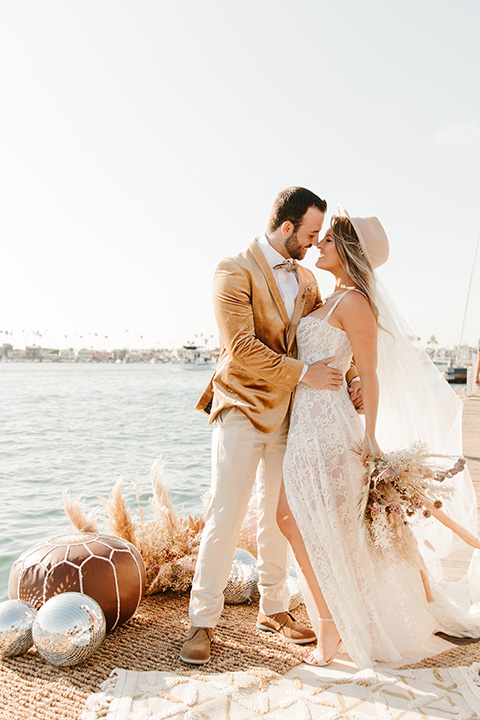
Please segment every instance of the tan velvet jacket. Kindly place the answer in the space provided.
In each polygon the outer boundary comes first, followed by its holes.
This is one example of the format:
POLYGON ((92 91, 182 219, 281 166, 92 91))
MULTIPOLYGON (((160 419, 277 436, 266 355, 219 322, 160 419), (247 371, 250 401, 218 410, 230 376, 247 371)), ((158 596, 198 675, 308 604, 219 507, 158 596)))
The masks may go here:
POLYGON ((299 320, 322 304, 316 280, 311 271, 299 265, 297 273, 299 288, 292 317, 290 321, 273 273, 256 239, 246 249, 237 255, 223 259, 214 273, 214 308, 220 335, 221 350, 217 370, 195 409, 209 412, 211 423, 222 409, 236 406, 245 414, 256 428, 267 433, 273 432, 282 422, 289 410, 293 392, 303 370, 303 363, 296 359, 297 350, 295 336, 299 320))

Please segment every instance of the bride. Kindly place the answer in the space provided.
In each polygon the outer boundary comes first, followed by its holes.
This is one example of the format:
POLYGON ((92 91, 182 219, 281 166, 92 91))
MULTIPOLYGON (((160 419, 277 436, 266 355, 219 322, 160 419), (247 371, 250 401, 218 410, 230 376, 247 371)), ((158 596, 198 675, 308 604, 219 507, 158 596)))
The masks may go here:
MULTIPOLYGON (((335 290, 322 306, 301 321, 297 331, 298 358, 307 364, 335 355, 334 365, 345 373, 353 357, 362 383, 365 421, 361 421, 349 399, 346 384, 338 391, 316 390, 302 383, 296 388, 284 465, 284 483, 277 512, 278 525, 289 541, 302 572, 308 613, 318 639, 317 648, 305 656, 306 663, 325 666, 333 660, 341 643, 358 667, 371 667, 377 661, 400 661, 402 654, 422 644, 439 629, 451 635, 474 637, 480 636, 480 589, 475 582, 448 584, 443 581, 440 558, 447 556, 454 546, 453 534, 433 518, 412 523, 427 573, 393 556, 383 563, 373 545, 365 539, 364 529, 358 518, 358 503, 362 492, 365 461, 370 454, 381 456, 380 444, 385 452, 404 447, 414 441, 428 442, 431 452, 461 455, 461 402, 416 343, 375 277, 374 269, 385 262, 389 254, 387 235, 377 218, 352 218, 341 208, 319 246, 320 254, 316 267, 334 274, 335 290), (351 450, 353 443, 363 442, 360 457, 351 450)), ((476 502, 472 484, 467 470, 450 481, 453 490, 444 507, 450 516, 476 534, 476 502)), ((479 564, 479 551, 475 551, 469 573, 470 580, 479 564)))

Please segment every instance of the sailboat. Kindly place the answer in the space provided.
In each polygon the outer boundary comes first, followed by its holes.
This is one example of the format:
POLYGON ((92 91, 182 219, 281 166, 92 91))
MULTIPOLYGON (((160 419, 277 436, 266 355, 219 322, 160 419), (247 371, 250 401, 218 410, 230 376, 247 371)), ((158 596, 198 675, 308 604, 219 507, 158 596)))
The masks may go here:
POLYGON ((467 344, 463 342, 463 335, 467 316, 470 297, 478 250, 480 239, 480 231, 475 243, 469 283, 467 293, 463 318, 458 344, 456 350, 455 364, 447 369, 446 378, 448 382, 453 383, 467 384, 467 394, 469 390, 468 385, 470 377, 472 373, 476 358, 476 354, 472 353, 471 349, 467 344))

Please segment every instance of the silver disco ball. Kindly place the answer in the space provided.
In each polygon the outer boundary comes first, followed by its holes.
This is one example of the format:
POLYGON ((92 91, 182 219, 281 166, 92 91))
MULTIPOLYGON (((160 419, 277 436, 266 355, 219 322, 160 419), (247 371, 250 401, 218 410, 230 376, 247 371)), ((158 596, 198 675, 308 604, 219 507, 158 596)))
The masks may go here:
POLYGON ((51 664, 58 666, 71 666, 81 663, 90 657, 100 645, 104 639, 106 628, 105 616, 99 604, 94 600, 85 594, 73 592, 67 592, 52 597, 41 607, 33 624, 33 640, 40 655, 51 664))
POLYGON ((290 566, 288 575, 287 580, 287 586, 290 593, 289 608, 290 612, 303 602, 303 598, 300 585, 297 574, 297 572, 294 566, 290 566))
POLYGON ((257 588, 258 579, 258 575, 256 558, 249 552, 240 548, 236 548, 229 576, 226 587, 224 591, 225 602, 228 604, 239 604, 250 601, 257 588))
POLYGON ((33 645, 32 634, 32 627, 36 614, 36 610, 25 601, 17 600, 8 600, 0 604, 0 657, 13 657, 24 653, 33 645))

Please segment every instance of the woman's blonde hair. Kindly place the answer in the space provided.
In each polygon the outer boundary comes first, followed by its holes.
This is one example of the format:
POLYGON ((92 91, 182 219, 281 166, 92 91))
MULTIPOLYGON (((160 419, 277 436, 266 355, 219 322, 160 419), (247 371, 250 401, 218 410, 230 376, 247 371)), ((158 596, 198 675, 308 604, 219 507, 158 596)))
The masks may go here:
POLYGON ((330 225, 334 238, 336 250, 342 265, 356 286, 366 297, 370 305, 375 318, 378 323, 378 308, 376 304, 376 283, 373 269, 370 262, 364 253, 357 234, 351 222, 348 218, 341 216, 333 216, 330 225))

